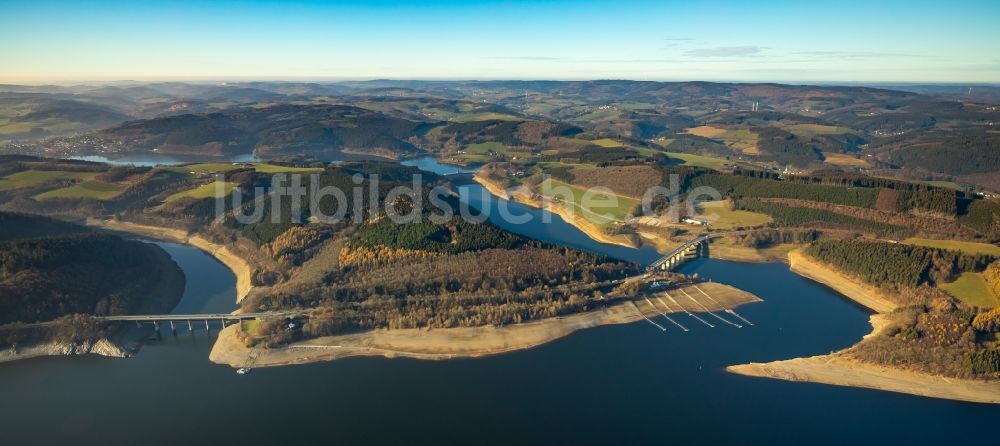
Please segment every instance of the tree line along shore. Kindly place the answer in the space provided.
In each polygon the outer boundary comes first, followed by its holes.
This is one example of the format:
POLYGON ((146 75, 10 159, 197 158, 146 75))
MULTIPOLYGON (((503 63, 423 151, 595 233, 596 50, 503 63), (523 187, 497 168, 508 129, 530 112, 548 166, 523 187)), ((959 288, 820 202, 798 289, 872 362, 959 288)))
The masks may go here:
MULTIPOLYGON (((267 196, 252 197, 253 189, 276 170, 310 169, 323 185, 350 189, 355 173, 378 173, 387 181, 378 188, 366 188, 360 201, 384 204, 386 190, 416 171, 394 163, 358 162, 329 166, 313 163, 269 167, 262 173, 253 165, 193 165, 176 168, 113 168, 94 164, 19 158, 4 168, 12 172, 81 169, 122 185, 129 192, 111 199, 92 197, 32 199, 47 188, 65 188, 64 179, 48 180, 3 192, 2 209, 47 213, 67 219, 113 215, 104 225, 114 229, 153 234, 193 244, 201 243, 238 274, 242 311, 304 310, 297 321, 268 321, 241 325, 236 337, 247 347, 264 348, 370 330, 416 330, 506 326, 605 310, 645 290, 641 283, 619 281, 640 271, 637 265, 526 239, 488 224, 474 225, 455 220, 434 224, 387 225, 385 211, 358 206, 359 221, 320 226, 294 217, 286 207, 272 206, 267 196), (252 195, 240 209, 227 208, 221 219, 214 216, 214 197, 176 194, 204 186, 218 174, 235 189, 252 195), (266 217, 258 223, 240 223, 232 213, 253 211, 259 205, 266 217), (525 272, 523 265, 540 266, 525 272)), ((805 256, 846 273, 851 279, 884 293, 896 305, 886 332, 867 338, 850 352, 856 360, 929 374, 979 380, 996 379, 996 316, 991 307, 971 304, 945 287, 963 277, 979 277, 995 292, 995 256, 944 247, 924 246, 907 240, 935 240, 977 244, 997 240, 995 202, 895 180, 875 180, 844 173, 823 173, 804 178, 741 170, 727 172, 674 165, 660 157, 614 151, 587 153, 568 163, 556 158, 542 162, 486 166, 482 183, 494 192, 519 188, 529 202, 540 175, 553 172, 575 187, 602 185, 623 196, 633 195, 638 183, 680 177, 683 191, 699 185, 713 185, 722 191, 730 232, 715 244, 732 255, 763 260, 781 258, 797 246, 805 256), (637 175, 603 175, 604 169, 623 169, 637 175), (899 261, 877 263, 864 262, 875 255, 899 261)), ((632 209, 621 210, 621 223, 591 226, 586 230, 629 240, 657 239, 661 249, 715 228, 662 221, 632 209)), ((404 214, 429 200, 391 202, 389 208, 404 214)), ((675 282, 689 279, 664 275, 675 282)))
MULTIPOLYGON (((670 174, 679 179, 681 192, 707 186, 723 193, 725 207, 769 218, 764 219, 746 215, 734 218, 724 212, 720 219, 698 227, 680 220, 701 217, 701 213, 685 214, 687 207, 672 221, 651 218, 636 207, 602 230, 610 234, 640 234, 662 249, 716 229, 714 225, 730 230, 709 248, 710 256, 743 261, 789 261, 793 271, 828 285, 880 314, 885 321, 866 339, 836 357, 870 365, 865 371, 882 370, 881 379, 891 379, 892 373, 924 377, 923 383, 934 383, 934 396, 948 397, 947 381, 975 383, 968 388, 994 390, 985 400, 995 400, 996 383, 1000 375, 1000 346, 997 342, 1000 293, 1000 266, 997 249, 1000 213, 996 202, 932 186, 836 171, 797 175, 785 175, 740 168, 732 170, 670 166, 649 158, 608 155, 613 158, 589 163, 574 159, 542 163, 503 161, 482 168, 476 180, 495 191, 518 190, 512 197, 529 204, 539 203, 546 174, 578 187, 603 187, 624 198, 650 185, 667 184, 670 174), (660 179, 646 175, 613 175, 626 167, 660 173, 660 179)), ((843 379, 849 385, 867 386, 864 380, 843 379)), ((910 393, 924 394, 913 386, 910 393)), ((889 390, 903 391, 904 385, 889 390)), ((795 379, 809 379, 805 373, 795 379)))

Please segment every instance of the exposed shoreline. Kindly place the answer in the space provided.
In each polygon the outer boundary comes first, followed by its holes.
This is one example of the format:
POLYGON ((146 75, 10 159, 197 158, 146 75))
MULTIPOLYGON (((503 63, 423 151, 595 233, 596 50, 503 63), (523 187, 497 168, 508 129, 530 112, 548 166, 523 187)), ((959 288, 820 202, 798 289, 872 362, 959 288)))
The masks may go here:
MULTIPOLYGON (((726 367, 728 372, 750 376, 867 388, 931 397, 983 403, 1000 403, 1000 383, 949 378, 867 363, 851 359, 842 350, 831 354, 763 363, 753 363, 726 367)), ((791 272, 827 286, 854 302, 877 313, 872 316, 873 330, 868 337, 880 332, 880 314, 892 311, 898 306, 882 291, 875 287, 861 283, 829 266, 810 258, 797 249, 789 251, 785 260, 791 272)), ((752 248, 714 246, 708 250, 711 258, 743 262, 762 263, 782 260, 775 254, 752 248)), ((475 180, 493 194, 539 208, 544 206, 525 194, 511 193, 480 175, 475 175, 475 180)), ((564 214, 558 206, 551 206, 549 210, 560 215, 568 222, 598 241, 609 243, 593 230, 564 214)), ((643 234, 649 244, 657 247, 664 241, 653 234, 643 234)))
MULTIPOLYGON (((851 358, 847 352, 849 348, 826 355, 775 361, 766 363, 753 363, 729 366, 726 371, 740 375, 872 389, 936 398, 979 403, 1000 404, 1000 382, 952 378, 913 371, 861 361, 851 358)), ((872 330, 865 338, 876 335, 884 329, 886 320, 883 314, 891 311, 897 307, 880 289, 860 283, 829 266, 823 264, 796 250, 789 253, 790 271, 827 286, 855 302, 877 312, 870 318, 872 330)))
POLYGON ((640 236, 630 237, 624 235, 608 235, 598 226, 569 211, 564 207, 555 203, 548 205, 533 198, 530 193, 520 187, 508 190, 477 173, 472 179, 489 191, 492 195, 556 214, 564 220, 586 234, 590 238, 598 242, 617 245, 632 248, 638 248, 642 244, 640 236))
POLYGON ((164 241, 189 245, 199 249, 210 255, 232 271, 236 278, 236 303, 238 303, 249 294, 254 287, 252 282, 253 270, 250 264, 230 250, 225 246, 217 244, 197 235, 191 235, 183 230, 152 226, 114 220, 88 219, 86 225, 117 232, 122 232, 164 241))
MULTIPOLYGON (((548 205, 533 198, 530 192, 524 191, 522 187, 506 189, 478 173, 473 176, 473 180, 495 196, 554 213, 595 241, 610 244, 636 249, 646 245, 651 246, 662 254, 666 254, 674 247, 679 246, 681 242, 673 242, 649 231, 640 231, 633 236, 621 235, 609 235, 596 225, 566 210, 564 206, 554 203, 548 205)), ((763 250, 753 248, 731 247, 709 249, 709 257, 721 260, 752 263, 766 263, 787 260, 763 250)))
MULTIPOLYGON (((279 348, 263 350, 254 367, 267 367, 327 361, 354 356, 406 357, 429 360, 487 356, 535 347, 568 335, 578 330, 604 325, 632 323, 643 319, 641 311, 651 317, 656 315, 629 302, 599 310, 503 327, 476 327, 428 330, 422 329, 380 330, 314 339, 279 348)), ((842 350, 828 355, 728 366, 727 372, 749 376, 873 389, 921 396, 979 403, 1000 404, 1000 383, 950 378, 863 362, 851 358, 842 350)), ((180 230, 109 220, 88 220, 88 225, 165 241, 188 244, 204 251, 222 263, 236 275, 237 303, 252 290, 252 267, 226 247, 180 230)), ((891 312, 896 306, 881 290, 861 283, 829 266, 813 260, 796 249, 788 253, 787 261, 792 272, 830 287, 847 298, 877 313, 891 312)), ((558 205, 546 206, 521 190, 508 191, 478 174, 473 179, 494 195, 555 213, 596 241, 634 248, 642 244, 623 236, 608 236, 598 226, 584 222, 558 205)), ((56 354, 74 354, 95 353, 109 356, 128 357, 130 352, 105 339, 91 344, 78 346, 52 345, 29 347, 13 358, 3 358, 5 352, 0 352, 0 362, 56 354)), ((235 367, 242 367, 251 351, 237 339, 238 324, 221 331, 210 355, 210 361, 235 367)), ((710 257, 743 262, 768 262, 782 260, 752 248, 719 250, 710 257)), ((701 284, 702 287, 721 286, 751 296, 729 308, 761 300, 752 294, 720 284, 701 284)), ((873 330, 867 337, 880 332, 880 313, 872 316, 873 330)))
MULTIPOLYGON (((431 360, 478 357, 498 354, 535 347, 568 335, 578 330, 604 325, 631 323, 660 315, 641 301, 637 303, 624 302, 606 308, 575 314, 500 327, 478 327, 435 329, 413 329, 373 330, 365 332, 311 339, 279 348, 261 349, 253 367, 266 367, 334 360, 354 356, 404 357, 431 360)), ((245 346, 237 337, 238 325, 233 325, 220 333, 209 358, 213 362, 238 367, 243 367, 252 349, 245 346)), ((752 294, 727 285, 708 282, 697 285, 720 303, 703 302, 712 311, 763 301, 752 294)), ((692 307, 690 311, 702 311, 692 307)))
POLYGON ((15 350, 9 349, 0 350, 0 363, 4 363, 50 356, 69 356, 89 354, 94 354, 107 357, 126 358, 133 354, 133 350, 107 338, 102 338, 95 341, 79 343, 45 342, 19 347, 15 350))
POLYGON ((791 271, 809 279, 827 286, 855 302, 878 313, 884 313, 892 311, 898 306, 881 290, 875 287, 861 283, 831 267, 809 257, 798 250, 789 252, 788 257, 791 271))
POLYGON ((726 367, 727 372, 748 376, 778 379, 789 381, 810 382, 841 386, 865 388, 935 398, 980 403, 1000 404, 1000 383, 944 377, 884 366, 851 359, 842 352, 837 352, 832 354, 762 363, 752 363, 726 367))
POLYGON ((708 254, 708 258, 730 261, 745 263, 789 263, 788 254, 787 250, 794 248, 791 244, 781 244, 774 247, 762 249, 738 246, 721 246, 718 241, 714 241, 709 245, 708 254))

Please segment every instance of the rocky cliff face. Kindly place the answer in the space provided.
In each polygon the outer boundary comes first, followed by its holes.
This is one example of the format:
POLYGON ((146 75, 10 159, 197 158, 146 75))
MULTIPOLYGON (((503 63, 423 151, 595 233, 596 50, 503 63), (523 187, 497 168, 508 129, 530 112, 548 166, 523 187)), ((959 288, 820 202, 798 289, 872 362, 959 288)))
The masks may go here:
POLYGON ((46 356, 93 354, 111 357, 126 358, 132 356, 135 349, 131 347, 119 345, 107 339, 102 338, 98 340, 78 343, 45 343, 0 351, 0 362, 4 362, 46 356))

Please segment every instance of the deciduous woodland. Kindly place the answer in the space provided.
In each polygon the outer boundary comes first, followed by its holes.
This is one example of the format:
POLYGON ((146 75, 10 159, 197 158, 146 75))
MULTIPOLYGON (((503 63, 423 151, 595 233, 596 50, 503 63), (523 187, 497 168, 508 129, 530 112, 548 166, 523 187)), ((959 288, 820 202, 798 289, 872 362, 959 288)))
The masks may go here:
MULTIPOLYGON (((660 174, 658 185, 677 192, 677 196, 654 200, 651 214, 637 206, 602 229, 613 234, 638 234, 674 245, 699 234, 717 232, 712 225, 732 231, 711 247, 727 256, 739 248, 786 253, 794 245, 829 270, 844 273, 850 280, 877 288, 900 308, 887 316, 890 325, 846 352, 851 357, 873 363, 951 377, 970 378, 996 378, 998 369, 997 317, 997 273, 1000 264, 988 248, 1000 241, 1000 206, 997 202, 963 191, 927 184, 864 175, 856 172, 828 169, 799 173, 780 172, 730 164, 701 167, 681 165, 658 153, 639 150, 632 154, 620 148, 590 159, 585 151, 568 158, 556 156, 493 163, 483 168, 478 178, 499 187, 515 188, 538 199, 545 175, 573 186, 606 187, 622 199, 650 185, 649 170, 660 174), (706 198, 722 205, 692 212, 683 207, 669 219, 660 218, 672 203, 706 198), (926 237, 942 247, 902 243, 914 237, 926 237), (685 217, 701 218, 708 224, 694 225, 679 220, 685 217), (973 287, 982 280, 988 285, 982 290, 973 287), (653 223, 641 217, 658 217, 653 223), (704 194, 693 198, 685 194, 704 194)), ((743 258, 763 258, 761 254, 742 254, 743 258)), ((775 145, 765 145, 766 150, 776 151, 775 145)), ((786 137, 775 133, 775 140, 786 137)))
MULTIPOLYGON (((385 162, 359 162, 330 167, 198 165, 176 168, 140 168, 118 172, 90 163, 69 163, 94 172, 108 182, 143 182, 164 172, 175 175, 160 188, 142 188, 146 194, 103 200, 101 207, 115 209, 118 219, 193 231, 227 246, 253 265, 257 291, 241 303, 244 311, 298 310, 297 329, 290 329, 284 319, 267 320, 244 331, 246 343, 269 347, 298 339, 379 328, 437 328, 505 325, 594 309, 641 292, 639 287, 618 282, 641 271, 638 265, 527 239, 486 223, 474 223, 455 217, 445 218, 443 210, 458 214, 456 197, 447 194, 432 196, 429 188, 444 182, 428 174, 429 183, 390 200, 389 191, 398 186, 412 187, 415 169, 385 162), (269 186, 274 169, 308 173, 302 179, 307 191, 302 212, 296 215, 288 198, 269 194, 254 195, 260 187, 269 186), (223 218, 215 218, 215 198, 191 195, 175 198, 179 192, 201 187, 219 178, 245 195, 242 202, 227 201, 223 218), (313 182, 324 188, 336 188, 344 199, 312 199, 313 182), (313 217, 339 215, 338 221, 317 224, 313 217), (260 220, 244 221, 235 215, 250 215, 260 210, 260 220), (410 223, 394 222, 392 216, 410 216, 410 223)), ((48 321, 65 314, 103 315, 139 311, 139 302, 125 299, 157 277, 145 268, 145 251, 132 249, 143 244, 99 233, 9 242, 3 258, 5 276, 26 276, 25 269, 44 269, 53 283, 62 283, 67 274, 82 274, 95 281, 84 296, 65 296, 56 308, 42 305, 45 288, 35 287, 27 304, 10 301, 20 311, 6 313, 12 321, 48 321), (105 269, 118 265, 121 272, 114 280, 104 280, 105 269), (121 290, 116 285, 130 283, 135 289, 121 290), (104 299, 85 300, 96 295, 104 299)), ((13 189, 7 206, 19 207, 17 197, 25 197, 41 209, 90 216, 88 208, 49 203, 28 198, 43 188, 67 187, 58 183, 40 183, 35 190, 13 189)), ((76 205, 95 199, 77 198, 76 205)))
MULTIPOLYGON (((1000 241, 1000 204, 988 196, 943 182, 908 181, 881 161, 860 159, 856 152, 866 139, 837 126, 800 121, 771 109, 758 114, 720 112, 699 128, 690 116, 653 120, 643 111, 624 115, 647 140, 616 136, 617 124, 576 125, 523 118, 508 109, 456 106, 426 100, 415 107, 449 112, 453 118, 474 110, 475 119, 435 122, 413 119, 410 101, 383 98, 364 103, 379 112, 351 106, 281 106, 208 115, 186 115, 135 122, 84 137, 43 143, 48 148, 100 143, 121 151, 131 147, 175 153, 193 152, 282 154, 297 147, 303 153, 269 163, 201 163, 170 167, 110 167, 94 163, 16 156, 0 158, 0 209, 74 219, 100 217, 176 229, 220 243, 252 265, 255 291, 240 304, 243 311, 297 310, 294 325, 279 318, 241 327, 242 340, 248 345, 269 347, 309 338, 371 329, 500 326, 596 309, 643 293, 642 281, 620 281, 641 271, 637 265, 527 239, 486 223, 476 224, 444 215, 460 206, 454 193, 431 194, 434 185, 454 191, 446 179, 428 174, 412 194, 389 197, 389 190, 400 185, 411 188, 416 169, 389 162, 359 161, 329 164, 307 156, 328 149, 399 157, 426 154, 460 163, 485 163, 476 178, 494 188, 516 188, 518 199, 543 203, 544 186, 560 185, 570 190, 561 205, 572 206, 586 188, 602 187, 601 197, 619 201, 605 208, 577 206, 582 213, 606 216, 586 230, 633 244, 648 239, 667 249, 701 234, 725 231, 718 250, 761 258, 783 257, 792 248, 893 296, 902 308, 891 315, 893 328, 870 338, 851 351, 861 360, 960 377, 992 377, 996 346, 995 309, 974 285, 986 282, 989 294, 997 291, 996 260, 987 254, 904 244, 910 238, 989 245, 1000 241), (276 174, 303 174, 303 212, 265 192, 276 174), (820 162, 827 152, 871 168, 871 172, 820 162), (637 200, 656 185, 678 194, 656 197, 647 209, 637 200), (318 188, 338 189, 340 197, 311 196, 318 188), (217 215, 217 198, 224 198, 223 215, 217 215), (690 204, 671 214, 673 204, 690 204), (811 168, 797 171, 779 163, 811 168), (423 217, 398 223, 396 217, 423 217), (237 217, 257 214, 256 222, 237 217)), ((45 315, 134 311, 127 301, 109 297, 106 303, 92 302, 45 315)), ((910 125, 887 117, 875 123, 839 116, 839 120, 880 132, 883 125, 910 125)))
POLYGON ((138 313, 171 307, 179 299, 183 284, 182 275, 177 267, 161 249, 150 244, 124 239, 113 235, 92 233, 79 226, 67 224, 45 218, 0 212, 0 336, 0 340, 7 348, 27 340, 52 339, 66 342, 87 340, 101 337, 106 334, 104 326, 85 317, 138 313), (16 323, 57 322, 46 326, 24 328, 16 323))
MULTIPOLYGON (((521 237, 487 223, 470 223, 455 217, 438 224, 431 222, 428 214, 418 222, 397 224, 383 214, 368 209, 363 224, 343 224, 323 230, 293 225, 265 245, 288 279, 243 301, 244 311, 265 311, 308 308, 300 331, 291 331, 278 322, 260 324, 255 330, 244 333, 247 343, 266 345, 282 344, 292 340, 379 328, 440 328, 505 325, 589 310, 628 295, 616 282, 640 271, 640 266, 566 248, 556 247, 521 237)), ((412 201, 402 205, 411 210, 412 201)), ((382 184, 390 188, 392 181, 382 184)))

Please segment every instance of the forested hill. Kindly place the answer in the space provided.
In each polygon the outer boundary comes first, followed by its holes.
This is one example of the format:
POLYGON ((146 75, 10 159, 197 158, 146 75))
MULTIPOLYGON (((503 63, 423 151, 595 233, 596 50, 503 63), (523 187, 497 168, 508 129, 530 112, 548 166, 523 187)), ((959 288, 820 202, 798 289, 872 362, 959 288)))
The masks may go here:
POLYGON ((9 212, 0 212, 0 242, 13 240, 60 235, 76 234, 87 232, 85 227, 49 218, 9 212))
POLYGON ((253 82, 224 84, 156 83, 121 86, 33 87, 0 84, 0 127, 0 152, 67 156, 137 152, 224 157, 254 153, 263 158, 302 153, 325 159, 344 149, 392 157, 410 154, 419 149, 452 154, 460 151, 466 161, 481 162, 532 149, 550 152, 600 141, 602 146, 633 145, 670 152, 707 155, 774 168, 791 167, 808 170, 837 167, 930 181, 948 180, 1000 190, 1000 133, 994 131, 1000 112, 995 88, 948 86, 891 89, 856 86, 798 85, 763 83, 668 82, 613 80, 575 81, 376 81, 323 83, 253 82))
POLYGON ((256 152, 260 155, 278 155, 284 153, 320 152, 347 149, 362 151, 402 153, 412 152, 415 148, 407 139, 425 132, 429 124, 387 116, 370 110, 355 107, 331 105, 276 105, 267 107, 240 109, 218 113, 186 114, 131 122, 89 135, 92 144, 116 146, 128 151, 155 151, 161 154, 192 154, 212 156, 229 156, 256 152))
POLYGON ((0 325, 15 322, 49 321, 70 314, 110 315, 136 312, 153 303, 149 301, 158 292, 174 295, 171 302, 164 302, 167 309, 173 305, 183 289, 183 276, 177 267, 162 250, 153 245, 105 234, 92 233, 81 228, 47 219, 21 215, 0 213, 0 325))

